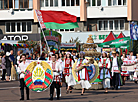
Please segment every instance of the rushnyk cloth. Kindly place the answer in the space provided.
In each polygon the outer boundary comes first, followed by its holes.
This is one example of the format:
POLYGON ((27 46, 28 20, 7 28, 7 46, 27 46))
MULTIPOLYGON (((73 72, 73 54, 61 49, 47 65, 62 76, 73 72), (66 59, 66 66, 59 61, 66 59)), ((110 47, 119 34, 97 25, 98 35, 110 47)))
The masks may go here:
POLYGON ((41 10, 36 10, 37 15, 39 19, 39 15, 41 14, 42 19, 40 19, 44 21, 43 22, 46 27, 46 28, 55 29, 71 29, 79 27, 78 26, 77 21, 77 17, 68 13, 64 11, 47 11, 41 10), (38 11, 40 12, 38 13, 37 14, 38 11))

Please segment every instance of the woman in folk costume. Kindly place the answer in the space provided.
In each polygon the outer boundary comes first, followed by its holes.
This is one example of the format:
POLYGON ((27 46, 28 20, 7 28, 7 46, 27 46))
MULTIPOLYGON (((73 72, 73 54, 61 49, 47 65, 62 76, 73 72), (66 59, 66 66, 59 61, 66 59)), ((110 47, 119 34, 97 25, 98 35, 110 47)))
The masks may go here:
MULTIPOLYGON (((126 76, 127 78, 129 76, 129 72, 126 70, 122 70, 121 72, 122 82, 123 80, 123 85, 125 85, 126 76)), ((125 53, 124 52, 122 58, 121 56, 122 64, 124 60, 127 60, 127 57, 125 53)))
POLYGON ((72 58, 71 60, 71 56, 70 52, 65 53, 67 54, 65 59, 63 63, 64 68, 64 72, 62 73, 65 75, 65 79, 68 86, 66 94, 67 93, 68 95, 69 91, 69 89, 71 94, 72 92, 72 87, 71 86, 76 84, 76 82, 72 74, 72 69, 73 63, 74 65, 72 58))
POLYGON ((89 77, 88 72, 86 66, 83 65, 86 59, 84 57, 85 53, 82 51, 81 50, 80 54, 79 58, 80 57, 77 62, 77 68, 79 69, 80 66, 84 66, 84 68, 78 72, 78 82, 79 80, 82 88, 82 92, 81 94, 82 96, 85 90, 85 88, 88 89, 92 86, 91 85, 88 81, 89 81, 89 77))
POLYGON ((106 89, 110 88, 110 80, 111 76, 110 69, 111 64, 110 63, 110 59, 108 58, 107 57, 106 51, 105 53, 104 51, 102 57, 99 62, 100 74, 100 79, 104 80, 103 81, 103 85, 105 90, 105 93, 108 93, 108 90, 106 89))

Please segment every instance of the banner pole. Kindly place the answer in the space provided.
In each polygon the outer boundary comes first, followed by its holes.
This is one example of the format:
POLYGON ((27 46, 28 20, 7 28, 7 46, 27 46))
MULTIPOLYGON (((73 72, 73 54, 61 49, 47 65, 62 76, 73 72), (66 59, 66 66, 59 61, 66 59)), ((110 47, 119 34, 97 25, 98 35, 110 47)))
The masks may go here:
POLYGON ((44 34, 43 28, 42 30, 41 28, 43 35, 44 39, 46 43, 47 49, 48 47, 48 52, 50 52, 50 50, 47 42, 46 37, 44 34))

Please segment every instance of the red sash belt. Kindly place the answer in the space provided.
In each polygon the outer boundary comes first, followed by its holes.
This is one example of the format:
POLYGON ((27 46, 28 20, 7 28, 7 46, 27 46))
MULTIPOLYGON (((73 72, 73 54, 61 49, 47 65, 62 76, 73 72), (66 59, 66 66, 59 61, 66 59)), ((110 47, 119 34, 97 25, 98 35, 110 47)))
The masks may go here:
POLYGON ((59 79, 59 83, 60 85, 60 80, 59 76, 61 75, 57 75, 55 76, 56 78, 56 85, 57 83, 58 78, 59 79))

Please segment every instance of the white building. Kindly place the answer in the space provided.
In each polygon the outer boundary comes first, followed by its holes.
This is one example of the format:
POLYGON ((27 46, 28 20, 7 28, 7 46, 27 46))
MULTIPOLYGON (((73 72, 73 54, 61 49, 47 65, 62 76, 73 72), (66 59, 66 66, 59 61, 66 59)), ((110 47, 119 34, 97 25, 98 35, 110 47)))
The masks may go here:
POLYGON ((104 35, 108 35, 112 30, 115 34, 119 34, 122 32, 127 36, 129 36, 129 23, 127 20, 127 0, 87 0, 84 2, 85 0, 41 0, 41 5, 40 9, 43 10, 50 10, 65 11, 73 15, 77 16, 79 28, 69 30, 63 29, 65 30, 56 30, 59 31, 62 35, 62 42, 64 42, 69 41, 71 37, 79 37, 79 38, 82 42, 86 42, 87 36, 90 34, 92 34, 95 39, 95 42, 98 43, 103 43, 101 42, 105 39, 99 39, 99 36, 104 35), (85 9, 85 4, 87 7, 87 9, 85 9), (85 20, 82 20, 83 19, 85 20))

